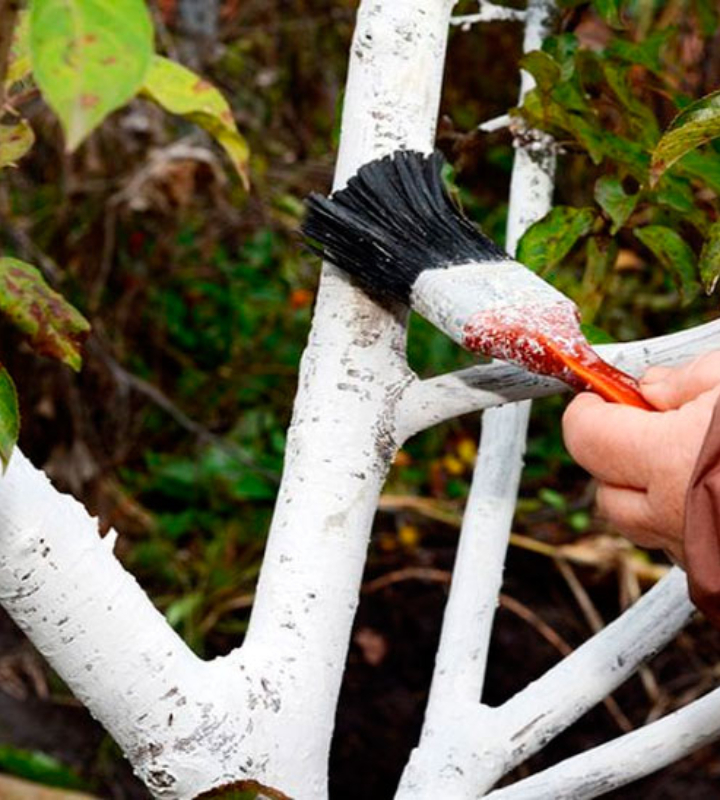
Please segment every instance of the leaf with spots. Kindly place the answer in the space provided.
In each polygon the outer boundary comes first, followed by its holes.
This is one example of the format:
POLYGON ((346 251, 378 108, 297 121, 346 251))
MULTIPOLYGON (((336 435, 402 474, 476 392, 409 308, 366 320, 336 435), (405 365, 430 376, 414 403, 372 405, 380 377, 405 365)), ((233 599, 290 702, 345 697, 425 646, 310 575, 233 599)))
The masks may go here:
POLYGON ((652 155, 651 178, 653 183, 657 182, 661 175, 687 153, 720 136, 720 91, 717 91, 689 105, 672 122, 660 140, 652 155))
POLYGON ((65 133, 67 149, 72 151, 113 111, 121 107, 137 94, 149 69, 153 53, 153 29, 145 0, 33 0, 30 10, 29 44, 34 76, 45 99, 59 117, 65 133))
POLYGON ((657 258, 674 279, 680 291, 684 305, 690 302, 697 296, 700 287, 697 278, 696 260, 692 249, 682 237, 673 229, 659 225, 653 225, 634 229, 634 234, 657 258))
POLYGON ((7 317, 16 327, 29 337, 30 343, 38 353, 57 359, 78 371, 81 365, 81 347, 91 328, 85 318, 59 294, 49 287, 38 270, 29 264, 10 257, 2 257, 0 261, 0 313, 7 317))
POLYGON ((566 206, 557 206, 544 217, 529 228, 519 242, 517 252, 518 260, 538 273, 545 275, 562 261, 579 239, 589 234, 592 230, 595 220, 595 212, 588 208, 579 209, 566 206))
POLYGON ((29 151, 35 140, 34 132, 25 119, 16 119, 10 124, 0 124, 0 169, 9 165, 13 165, 29 151))
POLYGON ((155 56, 142 89, 142 94, 169 112, 179 115, 203 128, 224 148, 246 187, 248 186, 248 175, 247 168, 249 153, 247 142, 238 131, 230 108, 226 100, 216 88, 183 66, 160 56, 155 56))
POLYGON ((17 395, 13 381, 5 369, 0 364, 0 461, 4 471, 8 464, 13 449, 18 440, 20 418, 17 395))

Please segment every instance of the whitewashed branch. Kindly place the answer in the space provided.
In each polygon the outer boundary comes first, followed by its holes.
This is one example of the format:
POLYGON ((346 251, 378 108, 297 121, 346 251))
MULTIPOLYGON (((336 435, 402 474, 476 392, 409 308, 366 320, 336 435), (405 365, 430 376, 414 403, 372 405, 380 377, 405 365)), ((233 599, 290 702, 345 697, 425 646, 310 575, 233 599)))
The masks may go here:
POLYGON ((510 127, 511 119, 510 115, 504 114, 486 121, 478 125, 478 129, 484 132, 489 133, 504 129, 510 127))
POLYGON ((688 597, 686 575, 676 567, 627 611, 540 678, 520 692, 495 711, 499 719, 498 724, 506 729, 509 748, 505 771, 510 770, 525 760, 605 697, 632 675, 639 665, 657 653, 687 624, 695 610, 688 597))
MULTIPOLYGON (((493 740, 486 739, 487 747, 476 747, 477 741, 464 735, 474 729, 478 714, 486 718, 485 710, 478 705, 483 686, 491 632, 501 586, 503 569, 520 480, 531 405, 525 402, 485 411, 479 453, 464 519, 421 739, 404 772, 397 796, 398 800, 418 800, 438 797, 473 798, 481 775, 494 775, 502 759, 501 749, 491 755, 493 740)), ((546 153, 528 152, 530 139, 519 140, 512 172, 506 247, 512 255, 524 231, 551 209, 555 167, 554 147, 549 146, 546 153)), ((550 29, 553 0, 529 0, 523 50, 537 48, 550 29)), ((533 84, 522 82, 520 101, 533 84)))
POLYGON ((654 772, 720 738, 720 689, 716 689, 699 700, 651 724, 562 762, 558 765, 512 785, 487 794, 488 800, 584 800, 604 794, 654 772))
MULTIPOLYGON (((194 703, 203 696, 199 660, 168 625, 133 578, 122 567, 113 554, 114 532, 100 539, 96 521, 71 497, 57 493, 43 473, 35 469, 17 449, 0 484, 0 602, 78 697, 104 725, 131 758, 151 789, 162 789, 167 782, 181 779, 164 768, 169 752, 158 761, 149 743, 156 741, 164 749, 169 727, 174 738, 187 738, 191 744, 197 723, 182 713, 168 726, 179 697, 194 703)), ((187 746, 182 771, 194 768, 193 746, 187 746)))
POLYGON ((487 0, 478 0, 477 4, 479 9, 477 13, 461 15, 457 15, 451 18, 451 25, 458 26, 464 31, 468 31, 475 24, 497 21, 522 21, 526 19, 526 12, 522 10, 498 5, 487 0))

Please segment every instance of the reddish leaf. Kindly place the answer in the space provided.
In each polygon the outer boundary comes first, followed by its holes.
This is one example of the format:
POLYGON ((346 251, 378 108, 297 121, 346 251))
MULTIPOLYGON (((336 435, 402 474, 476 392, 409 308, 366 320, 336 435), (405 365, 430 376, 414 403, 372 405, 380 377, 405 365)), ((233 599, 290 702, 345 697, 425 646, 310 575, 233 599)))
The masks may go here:
POLYGON ((13 258, 0 258, 0 312, 10 319, 20 330, 28 336, 33 347, 38 353, 58 359, 76 370, 80 370, 81 362, 80 347, 90 331, 90 326, 83 316, 59 294, 49 287, 38 270, 30 265, 13 258))

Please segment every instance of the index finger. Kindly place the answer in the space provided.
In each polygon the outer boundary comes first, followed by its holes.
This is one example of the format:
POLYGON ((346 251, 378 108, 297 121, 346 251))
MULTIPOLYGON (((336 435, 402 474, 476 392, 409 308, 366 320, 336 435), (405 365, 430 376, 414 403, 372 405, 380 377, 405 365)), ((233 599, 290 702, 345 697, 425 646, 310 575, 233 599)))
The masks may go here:
POLYGON ((638 408, 607 402, 592 393, 581 393, 568 406, 563 417, 563 433, 567 449, 578 463, 602 482, 638 489, 647 488, 657 448, 662 443, 658 440, 657 419, 663 415, 638 408))
POLYGON ((676 368, 664 368, 660 367, 650 368, 640 380, 642 394, 655 406, 661 410, 677 408, 692 400, 699 395, 720 385, 720 350, 704 354, 676 368))

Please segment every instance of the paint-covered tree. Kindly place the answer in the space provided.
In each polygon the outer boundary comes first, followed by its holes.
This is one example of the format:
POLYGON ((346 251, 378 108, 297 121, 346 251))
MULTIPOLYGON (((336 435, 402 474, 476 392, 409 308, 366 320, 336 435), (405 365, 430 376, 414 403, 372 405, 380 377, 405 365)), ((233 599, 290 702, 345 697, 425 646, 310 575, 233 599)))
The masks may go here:
MULTIPOLYGON (((248 633, 242 645, 225 657, 205 663, 189 650, 113 554, 114 532, 100 538, 96 523, 78 502, 57 492, 12 444, 16 426, 11 391, 1 413, 7 469, 0 483, 0 601, 76 694, 111 733, 156 798, 191 798, 224 786, 274 797, 321 798, 327 795, 327 762, 337 702, 373 516, 394 453, 410 436, 456 414, 485 409, 480 455, 465 517, 422 739, 409 761, 397 797, 593 797, 658 768, 720 734, 720 690, 648 727, 504 789, 490 791, 498 779, 598 702, 683 627, 692 614, 683 574, 675 570, 616 622, 499 709, 480 704, 489 638, 521 468, 530 398, 565 390, 560 383, 499 362, 421 381, 409 368, 405 355, 406 309, 378 305, 332 266, 324 266, 311 335, 302 361, 282 480, 248 633)), ((185 71, 152 54, 148 23, 139 0, 112 4, 121 13, 112 27, 128 21, 127 37, 142 42, 144 64, 121 70, 128 81, 105 93, 110 44, 91 11, 96 3, 33 0, 26 35, 21 20, 10 60, 10 92, 31 75, 62 121, 72 147, 110 111, 140 91, 169 109, 205 124, 242 166, 245 147, 216 96, 200 82, 207 103, 195 108, 183 88, 191 79, 185 71), (83 23, 63 44, 77 55, 61 65, 70 71, 62 85, 55 85, 59 48, 52 46, 65 29, 70 5, 83 23)), ((453 0, 369 0, 360 4, 350 63, 335 187, 340 189, 362 164, 399 149, 432 150, 453 0)), ((527 125, 577 130, 592 144, 573 86, 576 53, 565 39, 547 41, 554 9, 550 0, 531 0, 523 12, 480 2, 478 13, 454 21, 464 25, 495 18, 524 21, 526 58, 521 101, 526 121, 513 121, 516 145, 507 240, 508 252, 554 264, 583 236, 595 235, 596 216, 570 209, 551 210, 556 147, 550 135, 527 125)), ((602 347, 604 357, 632 374, 650 363, 671 363, 717 346, 720 326, 713 323, 654 341, 602 347)), ((605 180, 597 197, 614 225, 619 225, 618 186, 605 180)), ((615 20, 620 5, 597 0, 597 10, 615 20)), ((654 175, 673 160, 661 149, 654 175)), ((31 291, 48 292, 33 273, 31 291)), ((12 144, 29 137, 22 122, 12 144)))

